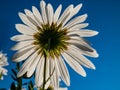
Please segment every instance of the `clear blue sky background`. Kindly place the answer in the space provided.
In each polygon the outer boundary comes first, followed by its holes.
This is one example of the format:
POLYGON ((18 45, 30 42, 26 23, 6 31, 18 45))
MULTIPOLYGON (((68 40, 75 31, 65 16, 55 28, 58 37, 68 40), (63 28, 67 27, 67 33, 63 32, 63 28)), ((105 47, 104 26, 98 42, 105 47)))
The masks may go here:
MULTIPOLYGON (((97 50, 100 55, 98 59, 88 58, 92 60, 96 66, 96 71, 87 69, 85 68, 88 77, 84 78, 76 73, 70 68, 69 69, 70 74, 71 78, 71 86, 67 89, 70 90, 120 90, 120 0, 46 0, 47 4, 48 3, 50 2, 53 6, 55 10, 59 4, 62 4, 64 9, 70 4, 74 4, 75 6, 80 3, 83 3, 83 6, 81 10, 78 14, 79 15, 86 13, 88 14, 88 18, 86 22, 90 23, 89 27, 87 28, 92 29, 99 31, 99 35, 94 37, 88 38, 92 43, 94 48, 97 50)), ((14 52, 9 49, 16 43, 9 40, 11 39, 9 38, 18 33, 15 28, 15 24, 18 23, 22 23, 18 16, 18 12, 23 12, 25 8, 26 9, 30 9, 31 11, 32 5, 33 5, 39 8, 39 0, 1 0, 0 3, 0 50, 4 51, 2 52, 7 54, 10 66, 5 67, 9 70, 8 75, 9 76, 4 76, 4 80, 0 82, 0 88, 5 88, 8 90, 12 81, 11 76, 10 78, 11 71, 11 67, 12 69, 15 65, 15 64, 11 62, 11 58, 14 53, 14 52)))

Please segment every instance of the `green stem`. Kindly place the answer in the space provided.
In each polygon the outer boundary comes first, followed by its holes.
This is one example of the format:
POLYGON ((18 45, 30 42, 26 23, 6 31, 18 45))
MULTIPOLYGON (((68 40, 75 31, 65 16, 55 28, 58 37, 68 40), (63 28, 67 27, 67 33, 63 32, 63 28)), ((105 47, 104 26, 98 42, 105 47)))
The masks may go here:
POLYGON ((2 77, 2 71, 0 74, 0 80, 2 77))
POLYGON ((22 79, 21 76, 18 80, 18 90, 22 90, 22 79))
POLYGON ((45 60, 44 65, 44 73, 43 86, 43 90, 45 90, 45 86, 46 78, 46 65, 47 59, 45 51, 44 53, 45 60))
MULTIPOLYGON (((18 79, 18 85, 17 89, 20 90, 22 90, 22 77, 21 77, 19 78, 18 79)), ((20 65, 21 64, 17 63, 17 68, 19 72, 20 69, 20 65)))
POLYGON ((49 81, 53 74, 55 70, 55 66, 51 74, 50 73, 50 77, 47 79, 45 84, 49 81))
MULTIPOLYGON (((47 64, 46 66, 47 62, 47 54, 48 54, 45 49, 44 54, 45 59, 44 66, 44 72, 43 85, 43 90, 45 90, 45 84, 47 83, 46 80, 46 74, 47 64)), ((50 50, 50 46, 51 38, 49 38, 48 41, 48 52, 50 50)))

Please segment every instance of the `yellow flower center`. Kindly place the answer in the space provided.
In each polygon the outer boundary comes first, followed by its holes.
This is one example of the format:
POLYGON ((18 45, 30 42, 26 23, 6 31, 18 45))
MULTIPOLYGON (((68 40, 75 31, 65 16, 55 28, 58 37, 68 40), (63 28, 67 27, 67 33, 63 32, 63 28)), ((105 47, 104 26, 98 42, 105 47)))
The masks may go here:
POLYGON ((43 53, 42 54, 45 52, 47 56, 48 57, 52 57, 52 58, 60 56, 61 52, 67 49, 68 44, 67 40, 71 39, 70 38, 67 34, 67 32, 68 34, 67 29, 60 29, 62 28, 62 24, 61 24, 57 26, 57 25, 52 23, 52 25, 46 24, 47 25, 42 25, 42 28, 38 27, 38 31, 40 31, 34 35, 34 39, 35 39, 34 45, 37 45, 37 48, 35 49, 39 49, 39 53, 43 53))

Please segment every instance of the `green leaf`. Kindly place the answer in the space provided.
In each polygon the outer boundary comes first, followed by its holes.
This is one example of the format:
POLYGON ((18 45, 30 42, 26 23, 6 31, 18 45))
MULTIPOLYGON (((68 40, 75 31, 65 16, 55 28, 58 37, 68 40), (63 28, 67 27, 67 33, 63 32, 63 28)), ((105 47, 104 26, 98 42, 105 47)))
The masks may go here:
POLYGON ((28 90, 34 90, 34 87, 32 81, 30 81, 28 85, 28 90))
POLYGON ((11 76, 13 80, 17 81, 17 78, 12 75, 11 76))
POLYGON ((17 63, 17 69, 19 72, 20 67, 20 63, 17 63))
POLYGON ((15 85, 14 81, 11 85, 10 90, 17 90, 15 86, 15 85))
POLYGON ((17 76, 17 72, 13 69, 12 70, 13 74, 16 76, 17 76))
MULTIPOLYGON (((50 86, 45 90, 53 90, 55 89, 51 86, 50 86)), ((40 90, 42 90, 41 88, 40 90)))
POLYGON ((2 73, 0 73, 0 80, 2 77, 2 73))

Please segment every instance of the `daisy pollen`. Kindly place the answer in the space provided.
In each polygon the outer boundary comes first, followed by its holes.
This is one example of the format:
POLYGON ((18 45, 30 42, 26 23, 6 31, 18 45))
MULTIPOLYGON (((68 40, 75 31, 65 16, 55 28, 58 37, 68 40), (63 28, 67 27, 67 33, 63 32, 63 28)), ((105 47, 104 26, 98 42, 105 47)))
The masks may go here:
POLYGON ((12 58, 14 62, 18 62, 25 61, 22 66, 17 76, 20 77, 26 73, 28 78, 29 77, 34 74, 34 70, 35 72, 35 83, 37 87, 41 87, 43 84, 44 78, 43 80, 44 74, 44 65, 45 61, 44 52, 46 55, 47 60, 46 63, 46 81, 47 81, 45 86, 47 89, 51 83, 55 88, 59 87, 59 78, 60 78, 64 81, 66 85, 70 86, 70 79, 67 67, 66 66, 65 61, 79 74, 85 77, 86 73, 82 66, 84 66, 88 68, 95 69, 95 67, 93 63, 84 56, 97 57, 98 57, 98 55, 95 49, 93 49, 84 37, 89 37, 97 35, 98 33, 97 31, 85 29, 88 25, 88 23, 84 23, 87 17, 87 14, 82 15, 75 17, 74 16, 78 13, 82 6, 82 4, 80 4, 74 7, 71 3, 61 14, 62 6, 63 5, 59 5, 57 9, 54 12, 52 5, 50 4, 46 5, 45 1, 41 0, 43 1, 40 1, 40 11, 34 6, 32 7, 32 11, 25 9, 25 14, 20 12, 19 15, 20 18, 24 24, 16 24, 16 27, 17 31, 21 33, 20 35, 16 35, 11 38, 11 40, 18 42, 15 46, 12 47, 12 50, 17 50, 16 54, 12 58))

